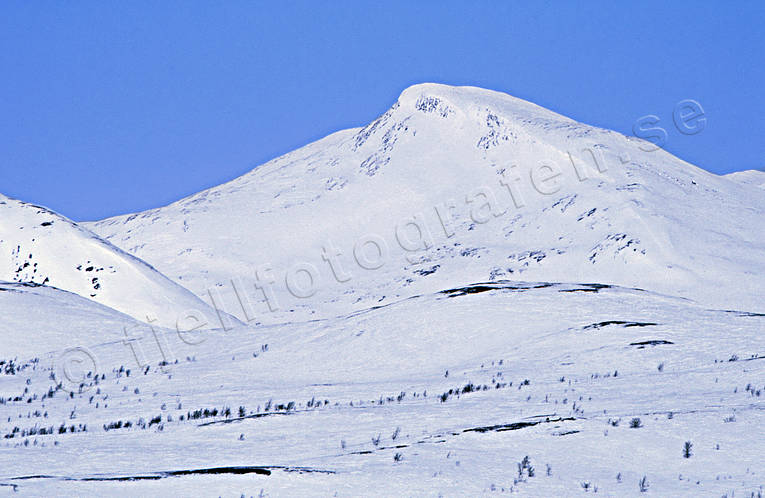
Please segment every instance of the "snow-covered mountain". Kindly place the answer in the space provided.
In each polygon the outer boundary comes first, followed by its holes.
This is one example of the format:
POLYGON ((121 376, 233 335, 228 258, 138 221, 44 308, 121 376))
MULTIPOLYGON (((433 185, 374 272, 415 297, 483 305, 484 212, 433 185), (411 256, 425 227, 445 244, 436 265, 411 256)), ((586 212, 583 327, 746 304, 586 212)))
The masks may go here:
POLYGON ((423 84, 407 88, 389 110, 366 127, 342 131, 265 164, 235 180, 158 209, 87 224, 93 231, 142 259, 202 297, 221 294, 227 310, 243 318, 277 322, 300 317, 332 316, 355 304, 358 308, 465 283, 505 278, 557 282, 596 282, 643 288, 688 298, 716 307, 763 310, 765 287, 765 197, 760 192, 693 166, 641 140, 582 124, 506 94, 476 88, 423 84), (243 298, 259 301, 272 292, 269 304, 259 303, 249 313, 243 298))
POLYGON ((591 492, 609 496, 761 496, 765 487, 760 429, 765 421, 765 303, 765 197, 756 172, 717 177, 638 140, 576 122, 511 96, 480 89, 427 84, 408 88, 385 114, 365 127, 340 132, 263 165, 240 178, 159 209, 80 225, 38 206, 0 197, 0 308, 0 488, 33 496, 477 496, 481 495, 572 496, 591 492), (198 309, 214 327, 224 308, 257 327, 231 321, 221 330, 194 326, 194 319, 176 331, 176 316, 198 309), (167 328, 145 324, 149 313, 167 328))
POLYGON ((175 328, 180 319, 183 324, 190 312, 201 313, 212 326, 216 326, 217 312, 183 287, 173 282, 144 262, 101 239, 97 235, 50 210, 0 195, 0 281, 40 284, 65 290, 95 301, 143 322, 150 322, 160 326, 175 328))

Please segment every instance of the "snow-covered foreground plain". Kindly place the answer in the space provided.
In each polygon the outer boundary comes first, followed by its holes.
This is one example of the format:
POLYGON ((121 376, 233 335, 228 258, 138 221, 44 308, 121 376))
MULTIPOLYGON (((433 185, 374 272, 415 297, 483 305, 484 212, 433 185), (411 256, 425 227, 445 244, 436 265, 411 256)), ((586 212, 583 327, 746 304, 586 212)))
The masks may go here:
POLYGON ((708 309, 677 299, 637 290, 586 285, 498 282, 406 299, 388 306, 338 318, 255 329, 244 328, 179 335, 168 331, 158 334, 163 351, 151 332, 131 346, 119 342, 89 347, 101 375, 73 388, 72 394, 55 386, 48 356, 0 379, 3 395, 15 397, 2 405, 2 484, 28 494, 215 495, 331 495, 438 496, 517 493, 542 496, 570 496, 590 491, 610 495, 637 495, 644 475, 651 495, 748 496, 764 491, 765 467, 762 457, 765 382, 764 315, 708 309), (534 470, 517 468, 527 455, 534 470), (692 443, 690 459, 682 455, 686 440, 692 443))
POLYGON ((0 494, 97 496, 464 496, 516 494, 545 497, 574 495, 760 497, 765 490, 765 337, 765 213, 764 172, 748 172, 722 177, 705 172, 639 140, 582 124, 512 97, 480 89, 427 84, 408 88, 388 111, 366 127, 339 132, 268 163, 231 182, 155 210, 79 225, 42 207, 0 197, 0 281, 0 413, 0 494))

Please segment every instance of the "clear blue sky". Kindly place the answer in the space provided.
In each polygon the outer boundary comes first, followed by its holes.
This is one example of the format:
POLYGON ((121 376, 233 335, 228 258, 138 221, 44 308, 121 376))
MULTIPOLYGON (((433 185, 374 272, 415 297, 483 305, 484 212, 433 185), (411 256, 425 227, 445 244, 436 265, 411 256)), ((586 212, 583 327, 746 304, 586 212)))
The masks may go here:
POLYGON ((716 174, 765 166, 765 2, 629 2, 554 2, 384 2, 197 2, 30 2, 25 0, 0 4, 0 193, 46 205, 76 220, 88 220, 159 206, 235 177, 268 160, 340 129, 366 124, 392 104, 404 87, 424 81, 475 85, 510 93, 584 122, 630 134, 636 118, 655 113, 668 133, 667 150, 716 174), (681 135, 672 125, 672 107, 681 99, 696 99, 706 110, 707 128, 696 136, 681 135))

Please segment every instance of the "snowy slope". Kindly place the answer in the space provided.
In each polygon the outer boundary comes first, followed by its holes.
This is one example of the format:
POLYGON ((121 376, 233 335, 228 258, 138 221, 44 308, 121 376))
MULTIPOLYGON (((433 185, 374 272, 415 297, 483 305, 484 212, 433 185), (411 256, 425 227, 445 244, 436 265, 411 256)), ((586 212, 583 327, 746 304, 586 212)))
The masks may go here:
POLYGON ((0 280, 12 282, 27 282, 51 286, 74 293, 114 309, 143 322, 151 322, 157 325, 175 328, 178 320, 184 320, 192 310, 202 313, 212 325, 216 317, 216 312, 190 292, 173 282, 139 259, 120 250, 88 230, 45 208, 0 196, 0 280))
POLYGON ((116 342, 125 339, 125 329, 145 328, 146 326, 132 318, 81 296, 52 287, 26 283, 0 282, 0 350, 4 359, 18 357, 23 359, 49 352, 110 342, 116 342))
POLYGON ((506 278, 543 281, 611 283, 685 297, 719 308, 765 310, 761 297, 765 292, 765 198, 758 190, 699 169, 640 140, 585 125, 505 94, 475 88, 425 84, 408 88, 388 111, 366 127, 342 131, 264 164, 243 177, 158 209, 85 225, 128 252, 142 258, 201 297, 217 296, 231 314, 262 323, 331 316, 420 293, 433 292, 458 283, 506 278))
POLYGON ((735 172, 724 176, 727 178, 745 184, 761 188, 765 188, 765 171, 757 170, 748 170, 746 171, 735 172))
POLYGON ((163 336, 161 350, 153 337, 142 338, 139 358, 122 342, 90 346, 99 367, 71 392, 55 387, 61 378, 46 356, 15 374, 0 374, 0 485, 26 496, 148 496, 471 496, 518 493, 522 496, 577 496, 592 491, 607 496, 753 496, 764 491, 765 468, 759 429, 765 421, 764 316, 707 309, 684 300, 631 289, 600 286, 499 281, 454 288, 331 319, 248 329, 163 336), (516 467, 527 455, 535 472, 516 467), (693 444, 690 458, 683 458, 684 442, 693 444), (648 494, 639 493, 639 483, 645 475, 648 494))

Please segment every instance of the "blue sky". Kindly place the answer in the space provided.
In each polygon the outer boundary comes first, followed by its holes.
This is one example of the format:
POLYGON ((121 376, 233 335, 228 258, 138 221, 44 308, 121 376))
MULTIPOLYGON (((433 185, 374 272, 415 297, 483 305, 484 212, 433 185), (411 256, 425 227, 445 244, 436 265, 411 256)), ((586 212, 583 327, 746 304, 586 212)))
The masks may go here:
POLYGON ((765 28, 765 2, 674 2, 640 2, 628 7, 626 2, 309 2, 140 2, 11 2, 0 5, 0 193, 46 205, 76 220, 88 220, 159 206, 235 177, 268 160, 340 129, 363 125, 388 108, 407 85, 427 81, 480 86, 510 93, 579 120, 630 134, 637 118, 655 113, 668 134, 665 148, 686 160, 716 173, 765 167, 765 28), (672 108, 682 99, 696 99, 706 111, 707 127, 695 136, 682 135, 672 124, 672 108))

